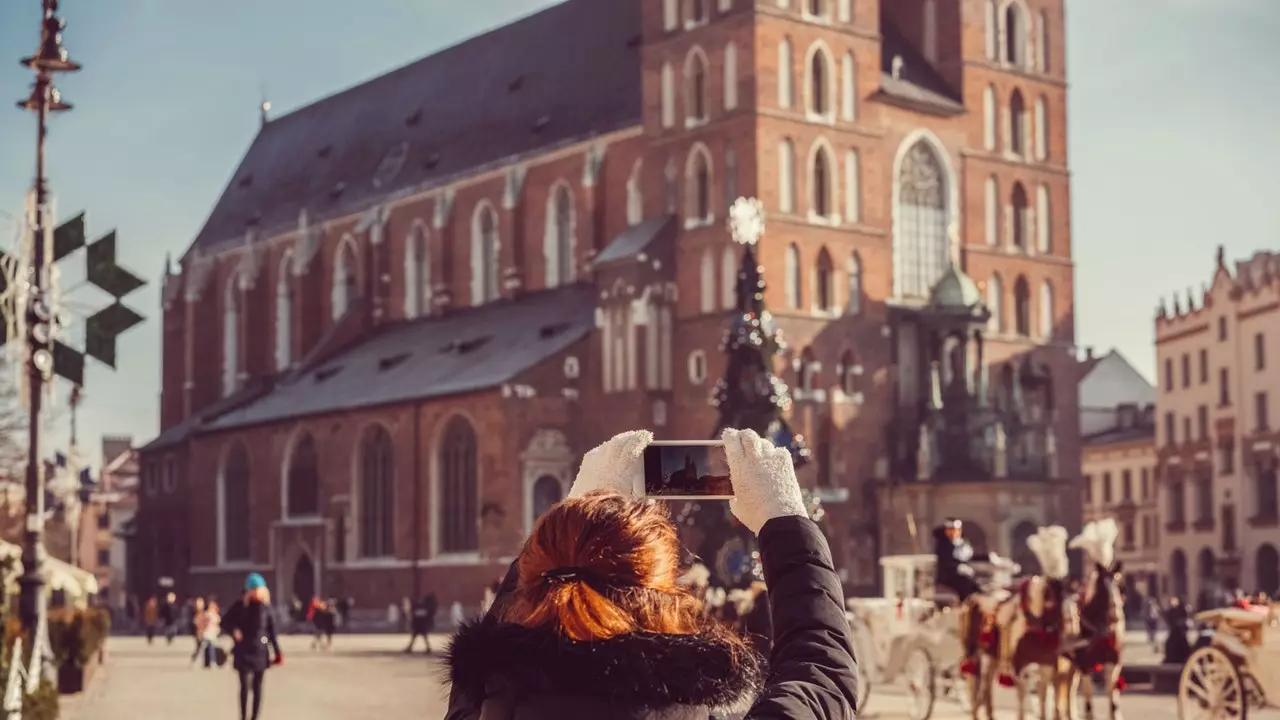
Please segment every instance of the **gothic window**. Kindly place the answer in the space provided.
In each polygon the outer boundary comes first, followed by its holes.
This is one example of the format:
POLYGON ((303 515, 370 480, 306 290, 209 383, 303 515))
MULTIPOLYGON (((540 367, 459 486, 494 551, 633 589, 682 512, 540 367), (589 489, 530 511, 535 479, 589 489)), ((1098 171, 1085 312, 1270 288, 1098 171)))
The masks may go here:
POLYGON ((846 152, 845 173, 845 222, 857 224, 861 221, 861 207, 860 186, 861 174, 859 153, 855 150, 850 150, 846 152))
POLYGON ((1257 591, 1266 593, 1273 598, 1280 592, 1280 555, 1275 546, 1269 543, 1262 543, 1256 551, 1255 560, 1255 582, 1254 587, 1257 591))
POLYGON ((998 134, 998 117, 997 94, 994 86, 988 86, 984 91, 983 100, 984 148, 989 151, 993 151, 997 148, 998 134))
POLYGON ((559 480, 552 476, 541 476, 534 483, 532 490, 533 516, 535 520, 540 517, 562 500, 562 488, 559 480))
POLYGON ((1011 2, 1005 10, 1005 37, 1004 60, 1008 63, 1018 67, 1023 67, 1027 65, 1026 51, 1028 34, 1026 12, 1019 2, 1011 2))
POLYGON ((831 85, 834 78, 831 68, 830 58, 825 48, 816 44, 811 51, 808 70, 808 90, 809 110, 812 115, 826 118, 831 111, 832 91, 831 85))
POLYGON ((1044 280, 1040 287, 1039 310, 1039 326, 1040 336, 1046 340, 1052 339, 1054 332, 1054 305, 1053 288, 1050 280, 1044 280))
POLYGON ((1048 125, 1047 102, 1046 97, 1042 96, 1036 99, 1034 120, 1035 156, 1037 160, 1042 161, 1046 160, 1048 156, 1048 125))
POLYGON ((711 196, 711 157, 705 146, 699 143, 691 150, 686 169, 686 186, 689 191, 687 216, 689 220, 699 224, 710 223, 712 219, 711 196))
POLYGON ((997 0, 986 0, 985 15, 985 41, 986 57, 989 61, 997 59, 999 30, 999 14, 997 6, 997 0))
POLYGON ((844 57, 842 63, 842 116, 845 121, 854 121, 857 113, 857 70, 855 57, 852 52, 847 52, 844 57))
POLYGON ((788 307, 792 309, 799 309, 802 303, 801 284, 801 274, 800 253, 797 245, 793 243, 788 247, 785 259, 785 278, 788 307))
POLYGON ((664 180, 665 200, 665 206, 667 214, 674 214, 678 211, 679 201, 678 171, 674 158, 668 160, 665 170, 664 180))
POLYGON ((778 103, 780 108, 789 109, 793 103, 793 93, 792 82, 793 72, 792 47, 789 38, 784 38, 778 45, 778 71, 777 79, 778 103))
POLYGON ((472 281, 472 297, 473 305, 481 305, 497 299, 499 294, 499 237, 497 213, 487 201, 482 201, 476 208, 473 221, 471 249, 472 281))
POLYGON ((314 439, 309 433, 305 433, 295 443, 291 453, 287 471, 285 508, 287 517, 311 517, 319 514, 320 481, 317 452, 314 439))
POLYGON ((548 199, 547 207, 546 276, 547 287, 553 287, 573 281, 575 273, 574 210, 572 193, 566 183, 561 182, 556 185, 548 199))
POLYGON ((661 73, 661 123, 663 128, 672 128, 675 123, 675 84, 674 73, 672 65, 668 62, 663 65, 661 73))
POLYGON ((714 310, 716 285, 715 280, 715 263, 712 249, 708 247, 703 252, 700 271, 700 308, 703 313, 709 313, 714 310))
POLYGON ((827 5, 829 0, 804 0, 806 3, 806 8, 809 15, 816 18, 825 18, 827 14, 827 5))
POLYGON ((1010 100, 1010 126, 1009 131, 1010 135, 1009 142, 1011 152, 1020 157, 1025 157, 1027 151, 1026 142, 1026 122, 1025 103, 1020 90, 1014 90, 1010 100))
POLYGON ((686 0, 688 7, 688 19, 691 24, 703 24, 707 22, 709 18, 709 0, 686 0))
POLYGON ((242 294, 239 283, 239 275, 237 271, 228 281, 223 298, 223 320, 222 367, 223 371, 222 382, 223 395, 228 396, 235 392, 238 387, 238 380, 240 371, 239 352, 240 327, 243 317, 242 306, 242 294))
POLYGON ((1001 276, 997 273, 993 273, 987 283, 986 292, 986 303, 990 314, 989 331, 994 334, 999 334, 1004 331, 1003 312, 1003 289, 1001 276))
POLYGON ((335 261, 331 301, 332 319, 337 320, 346 314, 360 296, 359 281, 359 271, 355 240, 350 236, 345 236, 339 244, 335 261))
POLYGON ((729 245, 723 250, 721 271, 722 283, 721 304, 723 309, 728 310, 736 307, 738 261, 735 245, 729 245))
POLYGON ((835 306, 833 280, 833 267, 831 257, 828 251, 824 247, 819 253, 815 270, 815 279, 814 290, 817 309, 823 312, 830 312, 835 306))
POLYGON ((1040 72, 1048 73, 1050 69, 1050 45, 1049 23, 1048 14, 1042 11, 1040 15, 1038 29, 1038 41, 1036 45, 1038 56, 1040 72))
POLYGON ((949 264, 949 238, 948 185, 941 159, 928 142, 921 138, 906 152, 899 171, 895 212, 895 231, 893 249, 895 267, 894 290, 898 297, 927 298, 933 286, 942 276, 949 264))
POLYGON ((729 43, 726 47, 724 53, 724 110, 731 110, 736 109, 738 102, 738 87, 737 54, 735 43, 729 43))
POLYGON ((242 443, 235 442, 225 457, 222 471, 221 508, 223 560, 227 562, 241 562, 250 560, 251 514, 249 463, 246 449, 242 443))
POLYGON ((802 352, 800 358, 799 367, 797 371, 797 388, 804 392, 812 392, 818 384, 817 379, 817 367, 816 356, 811 348, 806 347, 802 352))
POLYGON ((848 294, 847 298, 846 313, 850 315, 858 315, 862 313, 863 299, 863 272, 862 261, 859 253, 855 251, 848 257, 847 266, 848 294))
POLYGON ((686 58, 685 69, 686 94, 685 101, 686 119, 687 123, 696 123, 704 121, 708 118, 707 107, 707 84, 708 62, 706 56, 700 48, 694 47, 686 58))
POLYGON ((998 179, 994 176, 989 176, 985 184, 985 227, 987 244, 992 247, 999 246, 999 209, 1000 203, 998 179))
POLYGON ((838 370, 840 376, 839 380, 842 392, 847 396, 853 396, 860 391, 860 368, 856 355, 852 349, 846 349, 842 353, 838 370))
POLYGON ((286 252, 282 257, 277 271, 275 333, 275 354, 276 370, 281 371, 288 369, 292 362, 292 338, 293 292, 294 287, 292 270, 293 260, 293 253, 286 252))
POLYGON ((795 150, 793 141, 788 138, 781 141, 779 145, 779 205, 781 212, 790 214, 795 212, 795 150))
POLYGON ((725 150, 725 175, 723 184, 724 190, 724 202, 723 207, 727 208, 731 207, 738 197, 738 164, 736 152, 734 148, 730 147, 725 150))
POLYGON ((1011 198, 1012 212, 1012 240, 1013 246, 1024 251, 1028 248, 1027 238, 1028 230, 1028 201, 1024 186, 1019 182, 1014 184, 1011 198))
POLYGON ((413 318, 430 314, 431 292, 430 253, 427 230, 420 224, 415 226, 406 241, 404 256, 405 300, 405 318, 413 318))
POLYGON ((1025 277, 1020 276, 1015 280, 1014 291, 1015 331, 1019 336, 1030 337, 1031 325, 1030 298, 1028 283, 1025 277))
POLYGON ((440 484, 440 501, 438 519, 440 526, 440 548, 443 553, 473 552, 479 550, 478 463, 478 451, 477 436, 471 424, 464 417, 456 416, 449 421, 444 432, 439 450, 438 465, 440 484))
POLYGON ((360 556, 366 558, 389 557, 394 554, 394 521, 395 515, 393 453, 391 437, 384 427, 375 425, 366 430, 361 447, 361 468, 358 499, 360 542, 360 556))
POLYGON ((1040 184, 1037 189, 1036 234, 1038 251, 1045 254, 1052 252, 1052 244, 1051 221, 1052 215, 1049 189, 1047 185, 1040 184))
POLYGON ((639 224, 643 219, 644 212, 643 205, 642 180, 643 160, 637 158, 627 182, 627 216, 628 224, 632 226, 639 224))
POLYGON ((824 144, 818 144, 815 149, 813 157, 811 180, 811 206, 814 215, 823 220, 829 220, 834 213, 832 173, 833 165, 829 150, 824 144))

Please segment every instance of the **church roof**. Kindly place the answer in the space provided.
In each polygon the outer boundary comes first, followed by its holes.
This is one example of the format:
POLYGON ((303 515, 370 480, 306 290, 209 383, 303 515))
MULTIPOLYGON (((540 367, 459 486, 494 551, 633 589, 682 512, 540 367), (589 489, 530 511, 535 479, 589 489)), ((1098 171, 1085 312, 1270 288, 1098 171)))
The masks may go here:
POLYGON ((940 280, 935 284, 930 294, 930 306, 937 309, 946 309, 967 310, 983 305, 983 297, 975 281, 953 264, 940 280))
POLYGON ((263 125, 194 242, 193 249, 208 250, 242 240, 249 229, 265 236, 294 229, 303 209, 311 222, 356 213, 399 191, 422 191, 511 158, 571 143, 641 123, 640 1, 569 0, 320 100, 263 125))

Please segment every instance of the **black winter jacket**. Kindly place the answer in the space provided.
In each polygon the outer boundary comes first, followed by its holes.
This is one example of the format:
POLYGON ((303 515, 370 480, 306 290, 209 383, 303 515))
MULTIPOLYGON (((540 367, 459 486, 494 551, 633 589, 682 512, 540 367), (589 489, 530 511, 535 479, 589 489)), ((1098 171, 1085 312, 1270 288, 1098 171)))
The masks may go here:
MULTIPOLYGON (((551 633, 497 622, 493 614, 457 631, 447 661, 452 689, 446 720, 543 720, 575 718, 610 720, 704 720, 716 712, 746 712, 745 718, 849 720, 855 717, 856 679, 850 629, 845 616, 843 593, 825 538, 808 518, 789 517, 770 520, 760 532, 760 546, 772 613, 773 645, 766 676, 760 677, 760 658, 733 651, 718 629, 694 637, 640 633, 602 641, 578 643, 551 633)), ((514 565, 494 606, 499 607, 515 586, 514 565)))
POLYGON ((223 634, 234 636, 233 632, 239 630, 241 639, 235 643, 232 650, 234 669, 241 670, 265 671, 281 654, 277 636, 274 611, 267 605, 257 602, 247 602, 243 599, 234 602, 222 617, 221 630, 223 634))

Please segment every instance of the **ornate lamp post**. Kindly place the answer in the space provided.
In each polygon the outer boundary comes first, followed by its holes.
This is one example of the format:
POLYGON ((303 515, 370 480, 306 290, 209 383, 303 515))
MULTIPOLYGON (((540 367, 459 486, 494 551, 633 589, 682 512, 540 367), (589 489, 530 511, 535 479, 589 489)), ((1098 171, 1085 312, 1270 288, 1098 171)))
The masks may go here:
POLYGON ((64 102, 53 83, 54 73, 79 71, 80 65, 70 60, 62 44, 62 34, 65 24, 58 16, 58 0, 43 0, 40 46, 36 54, 20 61, 36 74, 31 95, 17 105, 37 115, 37 134, 33 229, 28 248, 24 248, 27 259, 25 278, 21 278, 19 311, 24 315, 27 342, 28 456, 26 471, 26 523, 22 558, 24 573, 20 580, 21 592, 19 604, 20 619, 29 632, 36 631, 41 610, 41 595, 44 583, 41 574, 44 508, 43 464, 40 454, 39 436, 42 390, 53 369, 53 321, 46 292, 47 274, 52 254, 52 236, 45 173, 44 151, 49 114, 71 110, 71 105, 64 102))

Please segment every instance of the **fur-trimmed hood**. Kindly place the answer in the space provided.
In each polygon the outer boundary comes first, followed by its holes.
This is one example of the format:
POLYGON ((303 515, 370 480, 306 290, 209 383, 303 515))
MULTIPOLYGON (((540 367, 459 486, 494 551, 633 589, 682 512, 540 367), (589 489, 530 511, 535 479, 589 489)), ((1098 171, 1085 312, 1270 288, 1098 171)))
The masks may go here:
POLYGON ((503 694, 517 698, 532 696, 561 696, 580 697, 616 706, 655 710, 675 706, 745 710, 762 686, 763 660, 717 625, 698 635, 673 635, 638 633, 594 642, 575 642, 547 630, 527 628, 484 619, 460 627, 447 653, 446 664, 455 692, 465 692, 477 705, 490 695, 503 694))

